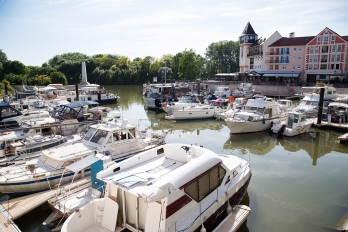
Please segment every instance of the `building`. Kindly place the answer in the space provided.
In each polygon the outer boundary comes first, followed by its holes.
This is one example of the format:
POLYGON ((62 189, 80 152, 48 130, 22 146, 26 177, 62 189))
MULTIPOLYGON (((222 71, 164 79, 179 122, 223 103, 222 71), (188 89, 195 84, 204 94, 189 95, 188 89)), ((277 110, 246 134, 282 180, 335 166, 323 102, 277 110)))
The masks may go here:
POLYGON ((315 82, 319 80, 324 80, 329 81, 333 79, 338 80, 346 80, 347 76, 348 56, 347 50, 348 40, 348 36, 340 36, 328 28, 326 28, 316 36, 296 37, 294 32, 290 33, 288 37, 282 37, 277 30, 273 34, 265 36, 259 38, 249 22, 248 22, 242 34, 239 38, 240 52, 240 72, 250 76, 270 77, 279 80, 294 80, 304 82, 315 82))

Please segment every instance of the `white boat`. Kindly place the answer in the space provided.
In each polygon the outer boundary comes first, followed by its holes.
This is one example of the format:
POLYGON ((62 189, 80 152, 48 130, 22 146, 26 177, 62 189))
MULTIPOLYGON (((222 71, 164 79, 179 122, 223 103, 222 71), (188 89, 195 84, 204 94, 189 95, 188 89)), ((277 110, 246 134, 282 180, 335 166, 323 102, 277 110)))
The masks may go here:
POLYGON ((341 144, 343 144, 347 143, 348 139, 348 133, 344 133, 346 134, 343 134, 339 136, 338 137, 339 140, 341 144))
MULTIPOLYGON (((56 185, 70 183, 74 177, 74 172, 65 169, 66 167, 76 162, 89 155, 94 155, 96 151, 86 147, 81 143, 73 145, 69 145, 65 147, 46 149, 48 150, 43 150, 39 159, 34 159, 13 165, 1 168, 0 171, 0 192, 14 194, 28 194, 54 188, 56 185)), ((90 169, 88 167, 75 175, 75 180, 86 176, 90 174, 90 169)))
POLYGON ((185 94, 176 102, 168 102, 162 103, 162 109, 167 113, 171 113, 173 110, 182 109, 186 107, 192 107, 197 106, 203 103, 203 96, 194 94, 185 94))
POLYGON ((48 118, 50 116, 50 112, 46 110, 29 109, 24 109, 26 110, 22 110, 21 112, 23 115, 23 120, 27 120, 37 118, 48 118))
POLYGON ((230 94, 236 98, 242 98, 240 97, 246 98, 250 98, 255 94, 255 90, 252 86, 252 83, 240 83, 234 91, 230 94))
POLYGON ((280 122, 282 123, 273 124, 271 128, 271 131, 279 136, 283 136, 282 135, 291 137, 294 136, 308 132, 314 122, 314 119, 307 119, 305 114, 293 112, 289 112, 285 121, 280 122))
POLYGON ((263 98, 259 97, 255 99, 249 99, 245 106, 245 110, 239 111, 234 114, 233 118, 229 118, 225 119, 226 123, 230 130, 231 134, 238 133, 245 133, 256 132, 266 130, 270 128, 272 123, 277 123, 281 122, 282 118, 285 118, 285 114, 281 112, 279 105, 274 101, 266 99, 266 97, 263 98))
POLYGON ((236 112, 238 112, 242 109, 242 105, 245 105, 247 101, 247 99, 245 98, 235 98, 233 102, 231 103, 230 104, 230 109, 227 110, 220 113, 215 114, 214 117, 219 120, 223 120, 227 118, 232 118, 236 112))
POLYGON ((34 135, 21 140, 15 140, 11 139, 10 141, 3 141, 6 147, 5 152, 6 156, 2 156, 3 159, 0 160, 0 167, 7 166, 18 163, 24 160, 28 160, 41 156, 41 151, 47 149, 55 147, 64 146, 75 143, 81 141, 81 137, 78 135, 69 136, 69 137, 58 135, 43 136, 38 134, 39 135, 34 135))
POLYGON ((217 224, 238 204, 246 192, 251 176, 250 166, 248 161, 233 155, 219 155, 203 147, 181 144, 167 144, 141 153, 127 160, 114 164, 97 174, 97 179, 104 181, 106 185, 105 197, 101 199, 96 199, 74 212, 65 222, 62 227, 61 232, 80 231, 120 231, 124 230, 149 232, 156 231, 199 231, 202 227, 202 231, 212 231, 217 224))
POLYGON ((336 98, 341 97, 341 95, 337 93, 337 91, 332 85, 318 84, 318 85, 311 87, 302 87, 303 89, 307 89, 312 91, 313 92, 302 93, 303 96, 318 96, 318 100, 319 99, 320 91, 320 89, 324 88, 324 96, 323 100, 332 100, 336 98))
POLYGON ((228 98, 231 94, 231 92, 228 86, 217 86, 214 91, 213 94, 214 95, 217 97, 226 98, 228 98))
POLYGON ((319 108, 319 95, 308 95, 301 99, 301 100, 299 104, 295 109, 294 107, 294 111, 297 112, 306 114, 307 117, 313 117, 317 116, 319 108))
POLYGON ((165 119, 172 120, 181 120, 200 119, 204 119, 213 118, 215 114, 223 112, 223 108, 217 106, 207 105, 197 105, 199 106, 189 107, 185 107, 181 109, 178 109, 174 110, 167 115, 166 114, 165 119))
POLYGON ((291 111, 295 108, 293 103, 292 100, 286 99, 280 99, 278 100, 277 101, 278 105, 279 103, 280 108, 282 111, 283 112, 287 112, 291 111))
POLYGON ((0 102, 0 129, 9 128, 19 127, 22 122, 24 116, 23 115, 20 111, 11 106, 8 102, 0 102))

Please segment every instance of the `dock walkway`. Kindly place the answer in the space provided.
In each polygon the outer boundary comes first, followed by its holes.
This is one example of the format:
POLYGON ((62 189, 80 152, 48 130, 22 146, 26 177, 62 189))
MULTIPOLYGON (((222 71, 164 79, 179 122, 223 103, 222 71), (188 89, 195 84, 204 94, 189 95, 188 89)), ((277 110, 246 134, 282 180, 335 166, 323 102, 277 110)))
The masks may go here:
MULTIPOLYGON (((0 209, 0 224, 1 222, 0 228, 1 230, 1 226, 7 228, 5 231, 20 231, 18 230, 10 230, 12 227, 9 226, 13 220, 15 220, 34 209, 39 206, 45 203, 49 199, 56 193, 57 189, 52 189, 45 191, 36 193, 20 197, 8 200, 8 201, 1 202, 0 209)), ((89 176, 76 181, 72 183, 64 185, 60 187, 67 191, 70 189, 74 189, 91 181, 89 176)))
POLYGON ((243 205, 238 205, 235 210, 226 217, 218 226, 213 232, 234 232, 238 230, 245 221, 250 214, 251 213, 251 209, 247 206, 243 205))

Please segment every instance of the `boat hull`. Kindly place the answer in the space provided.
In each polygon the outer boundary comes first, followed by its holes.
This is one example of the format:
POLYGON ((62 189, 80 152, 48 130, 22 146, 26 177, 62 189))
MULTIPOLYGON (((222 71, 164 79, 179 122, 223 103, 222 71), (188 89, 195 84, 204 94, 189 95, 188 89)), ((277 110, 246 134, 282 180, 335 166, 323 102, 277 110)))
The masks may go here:
POLYGON ((280 122, 280 118, 270 118, 272 119, 268 119, 256 121, 242 121, 230 120, 226 121, 226 123, 229 128, 231 133, 233 134, 242 133, 249 133, 263 131, 271 128, 272 121, 274 123, 278 123, 280 122))
POLYGON ((118 98, 116 97, 117 98, 112 98, 97 100, 95 101, 99 103, 99 105, 113 104, 117 103, 118 98))

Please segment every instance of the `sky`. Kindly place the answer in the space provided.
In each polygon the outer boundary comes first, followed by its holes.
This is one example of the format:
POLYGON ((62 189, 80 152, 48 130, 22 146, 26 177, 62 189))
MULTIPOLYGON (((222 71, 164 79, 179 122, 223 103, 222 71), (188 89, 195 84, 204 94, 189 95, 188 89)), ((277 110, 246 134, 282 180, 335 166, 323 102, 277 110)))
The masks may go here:
POLYGON ((250 22, 255 31, 259 36, 271 34, 277 31, 284 37, 288 36, 290 32, 295 32, 295 37, 306 36, 315 36, 326 27, 331 29, 342 36, 348 35, 348 0, 281 0, 277 1, 263 0, 120 0, 0 0, 0 49, 5 52, 9 60, 17 60, 26 65, 40 66, 56 55, 72 52, 79 52, 89 56, 97 54, 113 54, 123 56, 128 56, 130 60, 139 57, 151 56, 159 59, 164 55, 169 54, 174 55, 187 49, 191 49, 203 56, 208 46, 212 43, 227 40, 237 41, 247 23, 250 22))

